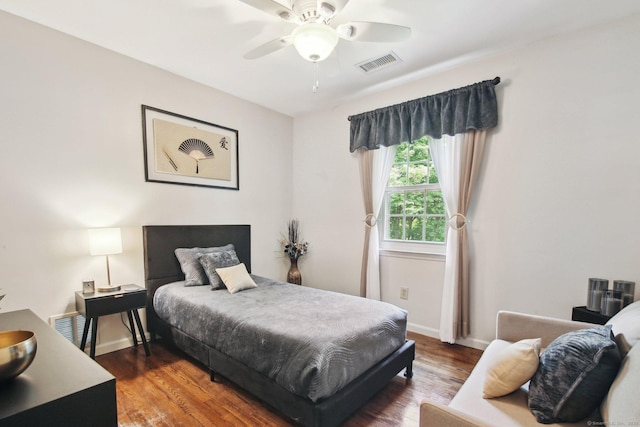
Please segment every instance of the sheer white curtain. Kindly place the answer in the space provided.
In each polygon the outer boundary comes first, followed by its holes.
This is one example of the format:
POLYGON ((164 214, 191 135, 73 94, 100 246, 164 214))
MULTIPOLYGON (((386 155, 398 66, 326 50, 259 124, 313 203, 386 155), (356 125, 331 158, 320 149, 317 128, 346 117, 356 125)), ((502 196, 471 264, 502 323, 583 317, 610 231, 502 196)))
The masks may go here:
POLYGON ((466 228, 467 220, 466 216, 474 183, 481 163, 486 137, 486 130, 478 131, 471 130, 466 133, 453 136, 443 135, 441 139, 430 140, 430 148, 445 203, 449 226, 447 236, 446 260, 439 335, 442 342, 453 343, 459 337, 466 337, 469 333, 469 275, 468 236, 466 228))
POLYGON ((365 234, 361 272, 361 278, 360 295, 372 299, 381 300, 379 256, 379 233, 377 225, 377 217, 381 210, 388 179, 395 155, 396 145, 373 150, 359 149, 358 153, 362 189, 365 212, 365 234))

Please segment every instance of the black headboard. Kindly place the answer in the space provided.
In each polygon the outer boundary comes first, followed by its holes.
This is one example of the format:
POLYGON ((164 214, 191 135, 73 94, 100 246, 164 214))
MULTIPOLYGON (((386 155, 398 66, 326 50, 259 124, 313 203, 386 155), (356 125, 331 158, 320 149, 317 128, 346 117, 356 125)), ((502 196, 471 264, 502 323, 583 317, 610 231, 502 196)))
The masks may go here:
POLYGON ((185 279, 174 252, 176 248, 204 247, 223 246, 230 243, 234 244, 237 255, 240 261, 251 271, 251 231, 249 225, 150 225, 143 227, 144 262, 145 274, 145 285, 148 291, 147 318, 147 327, 153 338, 153 331, 156 329, 154 323, 157 319, 152 303, 155 292, 161 285, 185 279))

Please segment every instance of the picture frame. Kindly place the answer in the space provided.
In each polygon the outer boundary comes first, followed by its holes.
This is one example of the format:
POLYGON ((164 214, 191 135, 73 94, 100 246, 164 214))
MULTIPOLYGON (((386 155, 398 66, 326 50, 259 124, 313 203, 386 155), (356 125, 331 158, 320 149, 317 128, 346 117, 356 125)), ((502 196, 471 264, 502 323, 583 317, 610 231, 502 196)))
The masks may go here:
POLYGON ((238 130, 233 129, 142 104, 142 119, 145 174, 145 182, 151 182, 239 190, 238 130))

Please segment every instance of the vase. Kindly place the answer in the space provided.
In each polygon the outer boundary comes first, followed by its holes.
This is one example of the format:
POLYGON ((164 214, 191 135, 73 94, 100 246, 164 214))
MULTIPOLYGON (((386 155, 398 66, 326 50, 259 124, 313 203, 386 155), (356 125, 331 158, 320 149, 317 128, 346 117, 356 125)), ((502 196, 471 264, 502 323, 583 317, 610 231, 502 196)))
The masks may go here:
POLYGON ((302 279, 301 274, 297 266, 297 259, 295 258, 290 258, 290 268, 287 275, 287 282, 294 284, 301 285, 302 285, 302 279))

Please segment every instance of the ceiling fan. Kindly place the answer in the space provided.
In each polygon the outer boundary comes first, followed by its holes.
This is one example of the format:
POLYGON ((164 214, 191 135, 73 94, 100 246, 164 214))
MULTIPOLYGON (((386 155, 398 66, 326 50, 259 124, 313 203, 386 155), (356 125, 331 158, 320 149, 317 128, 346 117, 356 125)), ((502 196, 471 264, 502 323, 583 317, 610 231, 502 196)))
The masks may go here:
POLYGON ((256 59, 293 44, 300 55, 305 59, 312 62, 318 62, 327 58, 334 49, 340 39, 351 41, 374 42, 397 42, 405 40, 412 34, 409 27, 385 23, 369 22, 349 22, 335 26, 331 26, 331 21, 347 4, 350 0, 291 0, 291 7, 287 7, 273 0, 238 0, 246 4, 286 21, 298 24, 291 34, 280 37, 259 46, 244 55, 244 59, 256 59))

